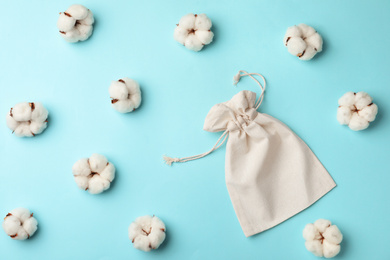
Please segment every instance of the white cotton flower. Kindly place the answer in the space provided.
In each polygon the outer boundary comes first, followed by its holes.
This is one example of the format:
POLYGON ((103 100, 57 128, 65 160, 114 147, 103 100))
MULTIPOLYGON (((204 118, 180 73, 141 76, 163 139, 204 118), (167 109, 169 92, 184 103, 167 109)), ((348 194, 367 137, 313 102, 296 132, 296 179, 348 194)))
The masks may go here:
POLYGON ((135 221, 130 224, 128 232, 129 232, 129 238, 132 242, 134 247, 137 249, 147 252, 153 249, 157 249, 164 241, 166 236, 165 232, 166 230, 165 225, 158 217, 146 215, 147 216, 138 217, 135 221))
POLYGON ((65 12, 61 12, 57 24, 60 34, 66 41, 71 42, 85 41, 92 35, 94 19, 91 11, 85 7, 78 4, 76 4, 69 7, 65 12))
POLYGON ((107 161, 106 157, 102 155, 98 154, 94 154, 89 158, 83 158, 79 160, 74 164, 72 169, 76 184, 77 184, 80 189, 87 190, 92 194, 97 194, 103 192, 109 188, 111 183, 115 177, 115 168, 113 164, 107 161))
POLYGON ((303 236, 306 241, 305 245, 308 251, 319 257, 331 258, 337 255, 340 251, 340 244, 342 241, 343 237, 340 231, 336 225, 332 225, 330 221, 324 219, 320 219, 313 223, 315 224, 310 223, 306 225, 303 231, 303 236))
POLYGON ((22 240, 29 239, 36 232, 38 223, 36 219, 34 218, 32 213, 27 209, 23 208, 16 208, 6 215, 3 222, 2 226, 6 234, 15 240, 22 240))
POLYGON ((294 26, 288 28, 284 38, 284 43, 288 50, 292 55, 297 56, 302 60, 309 60, 313 58, 317 53, 322 51, 322 47, 323 43, 322 37, 315 31, 315 29, 305 24, 299 24, 298 26, 294 25, 294 26))
POLYGON ((176 27, 174 33, 174 39, 178 42, 183 45, 187 48, 194 51, 200 51, 204 45, 208 45, 212 42, 214 35, 211 30, 212 24, 211 20, 208 18, 206 14, 194 14, 190 13, 182 17, 176 27))
POLYGON ((357 131, 366 129, 369 125, 370 122, 374 121, 378 112, 378 108, 376 104, 374 104, 372 99, 367 93, 363 92, 353 93, 355 92, 347 92, 338 101, 339 105, 337 113, 337 119, 341 125, 348 125, 351 130, 357 131))
POLYGON ((142 98, 141 97, 141 92, 139 84, 134 80, 126 77, 117 81, 112 81, 112 82, 109 88, 109 92, 111 99, 112 107, 119 112, 124 113, 132 112, 140 106, 142 98))
POLYGON ((47 122, 48 112, 41 103, 33 102, 25 102, 16 104, 7 114, 6 119, 7 125, 13 132, 16 136, 25 137, 30 137, 42 133, 47 126, 47 122))

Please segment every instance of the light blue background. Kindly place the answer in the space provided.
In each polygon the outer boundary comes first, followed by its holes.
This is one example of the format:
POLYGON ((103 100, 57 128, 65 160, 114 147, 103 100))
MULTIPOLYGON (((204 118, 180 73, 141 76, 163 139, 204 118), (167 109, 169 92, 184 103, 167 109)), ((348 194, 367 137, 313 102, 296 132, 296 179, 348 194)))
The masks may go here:
POLYGON ((94 11, 96 22, 93 36, 85 42, 70 45, 61 38, 56 27, 58 13, 65 10, 74 1, 28 1, 15 0, 0 2, 0 110, 1 114, 0 127, 0 216, 17 207, 26 207, 33 211, 39 223, 39 230, 30 241, 14 241, 0 231, 0 260, 33 259, 318 259, 306 251, 301 233, 305 224, 325 217, 338 225, 344 235, 341 254, 336 259, 390 259, 389 238, 389 215, 390 97, 389 78, 390 56, 390 1, 312 1, 258 1, 254 0, 238 1, 98 1, 86 0, 78 1, 94 11), (232 84, 232 78, 240 69, 261 73, 267 78, 268 88, 260 111, 270 114, 287 124, 311 147, 335 180, 338 186, 310 208, 272 229, 250 238, 244 236, 234 212, 225 184, 224 169, 225 146, 202 160, 167 167, 161 159, 162 155, 187 156, 208 151, 219 137, 219 133, 209 133, 202 130, 205 117, 214 104, 228 100, 241 89, 258 90, 253 82, 245 78, 236 89, 232 84), (109 191, 94 196, 77 188, 71 170, 74 161, 96 152, 104 154, 117 167, 117 177, 109 191), (379 107, 378 117, 367 130, 356 133, 336 121, 337 101, 347 91, 367 91, 379 107), (6 126, 4 118, 10 107, 21 101, 41 101, 50 112, 49 125, 44 133, 34 138, 17 138, 6 126), (213 20, 214 42, 198 53, 188 50, 173 40, 173 30, 180 17, 190 12, 205 13, 213 20), (157 252, 145 253, 134 249, 128 238, 127 228, 135 218, 146 214, 157 214, 167 225, 167 240, 157 252), (304 22, 317 29, 324 39, 324 51, 309 62, 301 61, 288 53, 282 42, 286 27, 304 22), (143 105, 134 113, 120 114, 111 108, 108 90, 111 81, 122 77, 130 77, 140 82, 143 93, 143 105))

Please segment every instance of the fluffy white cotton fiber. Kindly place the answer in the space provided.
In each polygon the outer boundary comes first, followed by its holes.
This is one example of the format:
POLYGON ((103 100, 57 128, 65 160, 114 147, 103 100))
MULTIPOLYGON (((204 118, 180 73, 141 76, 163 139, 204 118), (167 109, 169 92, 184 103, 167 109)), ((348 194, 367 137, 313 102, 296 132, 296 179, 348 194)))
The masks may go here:
POLYGON ((23 208, 16 208, 6 215, 3 222, 2 226, 6 234, 15 240, 22 240, 29 239, 36 232, 38 223, 36 219, 34 218, 32 213, 27 209, 23 208))
POLYGON ((348 125, 351 130, 357 131, 366 129, 369 125, 370 122, 374 121, 378 112, 378 108, 376 104, 374 104, 372 99, 367 93, 363 92, 353 93, 355 92, 347 92, 338 101, 339 105, 337 113, 337 119, 341 125, 348 125))
POLYGON ((182 17, 176 27, 174 33, 174 39, 178 42, 183 45, 187 48, 194 51, 200 51, 204 45, 208 45, 212 42, 214 34, 211 30, 212 24, 211 20, 207 16, 206 14, 194 14, 190 13, 182 17))
POLYGON ((91 35, 93 30, 93 26, 94 20, 92 12, 84 6, 76 4, 69 7, 65 12, 61 12, 57 24, 60 34, 66 41, 71 42, 86 41, 91 35))
POLYGON ((134 222, 130 224, 128 232, 129 232, 129 237, 132 242, 134 247, 137 249, 147 252, 153 249, 157 249, 164 241, 166 236, 165 232, 166 230, 165 225, 158 217, 146 215, 147 216, 138 217, 134 222))
POLYGON ((142 100, 141 96, 141 92, 139 84, 134 80, 126 77, 117 81, 112 81, 112 82, 109 88, 109 95, 110 93, 112 107, 119 112, 124 113, 132 112, 140 106, 142 100))
POLYGON ((22 137, 30 137, 42 133, 47 126, 47 122, 48 112, 41 103, 34 102, 25 102, 16 104, 13 108, 11 108, 6 117, 6 122, 8 127, 12 130, 15 135, 22 137))
POLYGON ((88 190, 92 194, 97 194, 102 192, 110 188, 110 183, 114 180, 115 176, 115 168, 113 164, 107 161, 106 157, 102 155, 98 154, 94 154, 89 158, 83 158, 79 160, 74 164, 72 169, 75 181, 79 188, 84 190, 88 190))
POLYGON ((332 225, 330 221, 324 219, 320 219, 313 223, 315 224, 310 223, 306 225, 303 231, 303 236, 306 241, 305 245, 308 251, 319 257, 331 258, 337 255, 340 251, 340 244, 342 241, 343 237, 340 231, 336 225, 332 225))
POLYGON ((322 47, 323 43, 322 38, 315 30, 315 29, 305 24, 300 24, 288 28, 284 38, 284 43, 288 50, 291 54, 298 57, 302 60, 309 60, 313 58, 317 53, 322 51, 322 47))

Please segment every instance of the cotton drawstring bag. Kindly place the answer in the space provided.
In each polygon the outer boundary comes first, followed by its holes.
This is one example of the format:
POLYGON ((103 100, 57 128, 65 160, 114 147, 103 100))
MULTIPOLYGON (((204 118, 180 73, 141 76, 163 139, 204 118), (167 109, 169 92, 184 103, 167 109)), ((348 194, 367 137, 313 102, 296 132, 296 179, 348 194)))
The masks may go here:
POLYGON ((235 211, 244 233, 248 237, 271 228, 275 226, 307 208, 336 186, 332 178, 308 146, 290 129, 280 121, 266 114, 257 111, 262 102, 266 85, 264 77, 257 73, 249 73, 241 70, 234 78, 236 85, 242 76, 248 76, 255 80, 262 90, 259 98, 256 102, 256 93, 245 90, 239 92, 229 101, 215 105, 207 115, 203 129, 210 132, 223 132, 214 147, 208 152, 198 155, 182 158, 173 158, 164 156, 166 163, 170 165, 175 162, 185 162, 202 158, 217 149, 227 140, 225 163, 225 174, 227 188, 235 211), (253 75, 261 77, 264 82, 264 88, 253 75))

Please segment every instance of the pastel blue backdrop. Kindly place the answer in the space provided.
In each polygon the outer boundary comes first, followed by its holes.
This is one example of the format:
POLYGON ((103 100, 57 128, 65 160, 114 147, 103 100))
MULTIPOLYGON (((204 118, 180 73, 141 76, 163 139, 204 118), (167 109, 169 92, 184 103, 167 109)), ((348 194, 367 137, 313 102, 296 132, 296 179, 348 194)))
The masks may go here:
POLYGON ((13 241, 0 230, 0 260, 39 259, 318 259, 305 249, 302 231, 305 224, 325 217, 339 226, 344 235, 341 254, 335 259, 390 259, 388 236, 390 232, 389 219, 390 94, 389 81, 390 53, 390 1, 312 1, 201 0, 193 1, 78 1, 93 10, 96 20, 93 36, 85 42, 70 45, 61 38, 56 27, 58 14, 75 1, 30 1, 15 0, 0 2, 0 111, 2 116, 0 122, 0 216, 17 207, 26 207, 33 211, 39 223, 39 231, 28 241, 13 241), (170 167, 163 163, 161 155, 186 156, 208 151, 219 137, 220 133, 209 133, 202 130, 205 117, 214 104, 228 100, 237 92, 244 89, 259 91, 255 84, 245 77, 237 88, 232 85, 232 78, 240 69, 262 73, 267 79, 267 90, 260 111, 274 116, 292 128, 312 149, 333 177, 338 186, 308 209, 274 228, 249 238, 245 237, 237 220, 226 189, 224 171, 225 146, 204 159, 170 167), (110 190, 99 195, 92 195, 77 188, 71 170, 74 161, 101 152, 117 167, 117 176, 110 190), (367 91, 379 107, 378 117, 366 131, 354 132, 336 121, 337 100, 347 91, 367 91), (5 125, 5 115, 14 104, 24 101, 40 101, 50 111, 49 126, 44 133, 34 138, 17 138, 5 125), (197 53, 188 50, 173 40, 173 30, 180 17, 190 12, 205 13, 213 20, 214 42, 197 53), (156 213, 167 225, 167 239, 158 251, 146 253, 134 249, 127 235, 128 226, 137 216, 156 213), (324 39, 324 51, 311 61, 301 61, 288 53, 282 42, 286 27, 305 22, 317 29, 324 39), (112 109, 108 92, 109 83, 122 77, 130 77, 140 82, 143 93, 143 104, 135 113, 121 114, 112 109))

